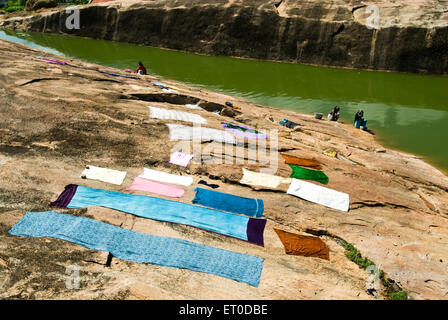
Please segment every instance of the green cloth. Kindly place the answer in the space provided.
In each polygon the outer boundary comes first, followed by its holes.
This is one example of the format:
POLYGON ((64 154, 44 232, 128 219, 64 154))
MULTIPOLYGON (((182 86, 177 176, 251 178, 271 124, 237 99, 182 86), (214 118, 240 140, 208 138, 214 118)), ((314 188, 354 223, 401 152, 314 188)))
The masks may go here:
POLYGON ((327 176, 321 171, 316 170, 312 170, 289 164, 292 170, 292 172, 290 176, 292 178, 317 181, 324 184, 327 184, 329 180, 327 176))

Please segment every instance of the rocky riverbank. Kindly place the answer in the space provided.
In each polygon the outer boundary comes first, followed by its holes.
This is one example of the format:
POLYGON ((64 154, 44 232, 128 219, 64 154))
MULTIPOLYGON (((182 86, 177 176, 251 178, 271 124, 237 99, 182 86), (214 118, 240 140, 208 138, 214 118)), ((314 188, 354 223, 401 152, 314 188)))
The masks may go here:
POLYGON ((448 5, 446 1, 427 0, 415 2, 385 0, 381 1, 303 0, 207 0, 185 1, 174 0, 132 1, 113 1, 80 6, 81 29, 67 29, 65 21, 70 14, 63 9, 42 9, 37 12, 23 12, 6 15, 0 19, 0 28, 27 31, 58 33, 125 42, 213 55, 220 55, 330 66, 367 69, 440 74, 448 74, 448 5), (378 9, 368 9, 367 5, 376 5, 378 9), (373 16, 377 11, 378 19, 373 16))
POLYGON ((384 148, 368 133, 353 128, 352 124, 332 123, 307 115, 255 105, 232 97, 149 75, 134 79, 112 76, 97 71, 128 75, 122 71, 49 54, 0 40, 0 298, 37 299, 130 299, 360 299, 387 298, 386 288, 369 294, 366 287, 370 275, 348 258, 343 243, 350 243, 380 268, 395 287, 406 291, 412 299, 446 299, 448 292, 448 251, 448 177, 415 156, 384 148), (267 221, 264 247, 187 226, 151 220, 104 208, 92 207, 81 210, 66 209, 57 211, 89 217, 139 232, 179 238, 215 247, 255 255, 266 259, 258 288, 217 276, 186 270, 125 261, 60 240, 45 238, 25 238, 8 235, 7 231, 29 211, 55 210, 48 205, 70 183, 122 192, 145 167, 151 167, 168 172, 193 176, 194 182, 180 201, 191 204, 197 182, 202 179, 220 186, 217 190, 242 196, 263 199, 267 221), (217 162, 195 161, 185 168, 169 164, 169 155, 178 142, 170 141, 166 121, 149 118, 148 105, 196 113, 207 119, 207 127, 222 129, 221 121, 229 121, 272 132, 267 144, 267 152, 253 160, 247 142, 221 152, 216 144, 204 141, 198 155, 208 152, 217 162), (256 171, 267 166, 265 160, 278 162, 276 174, 287 178, 291 172, 279 152, 306 158, 317 158, 329 180, 327 187, 350 195, 350 212, 338 211, 288 195, 284 189, 270 190, 249 187, 240 183, 243 167, 256 171), (283 246, 273 228, 301 234, 319 236, 330 248, 330 260, 285 254, 283 246), (86 164, 128 171, 122 187, 81 178, 80 174, 86 164), (67 266, 80 267, 80 289, 72 290, 66 288, 67 266), (300 124, 299 129, 293 130, 277 124, 285 118, 300 124), (162 81, 176 92, 165 92, 150 81, 162 81), (71 65, 51 64, 39 56, 65 61, 71 65), (199 104, 204 110, 185 109, 187 103, 199 104), (226 100, 238 106, 240 111, 225 106, 226 100), (337 151, 337 157, 329 156, 322 151, 337 151))

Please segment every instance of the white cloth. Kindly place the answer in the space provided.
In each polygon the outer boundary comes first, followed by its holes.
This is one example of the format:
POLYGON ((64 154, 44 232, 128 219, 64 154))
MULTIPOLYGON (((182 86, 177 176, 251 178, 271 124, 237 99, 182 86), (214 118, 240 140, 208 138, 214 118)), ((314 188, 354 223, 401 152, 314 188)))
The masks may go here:
POLYGON ((291 183, 291 178, 286 178, 269 174, 254 172, 243 168, 243 177, 240 181, 240 183, 248 185, 264 186, 270 188, 276 188, 282 183, 291 183))
POLYGON ((162 182, 187 186, 191 185, 193 182, 193 178, 190 176, 182 176, 168 173, 156 170, 145 168, 143 173, 139 175, 139 177, 155 181, 162 182))
POLYGON ((320 186, 316 185, 312 183, 301 180, 295 179, 293 178, 287 193, 301 198, 306 200, 326 206, 335 209, 341 210, 347 212, 349 208, 349 194, 344 193, 320 186))
POLYGON ((185 107, 192 109, 195 109, 202 110, 204 109, 199 106, 200 105, 194 104, 185 104, 185 107))
POLYGON ((81 177, 84 176, 88 179, 93 179, 98 180, 109 183, 119 185, 121 185, 126 175, 126 171, 121 171, 89 165, 81 174, 81 177))
POLYGON ((222 130, 200 127, 196 127, 186 126, 178 124, 165 124, 168 126, 170 133, 170 140, 212 140, 218 142, 223 142, 231 144, 235 144, 236 141, 234 136, 230 133, 226 131, 222 130))
POLYGON ((179 91, 172 89, 167 88, 163 88, 162 91, 169 93, 179 93, 179 91))
POLYGON ((153 118, 171 120, 177 120, 191 122, 195 123, 206 124, 207 120, 203 118, 203 117, 199 115, 181 111, 165 109, 166 108, 160 108, 149 106, 150 110, 150 117, 153 118))

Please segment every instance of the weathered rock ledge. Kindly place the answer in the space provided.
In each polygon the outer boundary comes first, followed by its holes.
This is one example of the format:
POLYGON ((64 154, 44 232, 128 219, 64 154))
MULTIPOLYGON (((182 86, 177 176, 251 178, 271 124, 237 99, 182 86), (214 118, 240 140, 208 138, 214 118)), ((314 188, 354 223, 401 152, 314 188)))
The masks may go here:
POLYGON ((427 0, 409 3, 409 1, 307 0, 206 0, 184 1, 177 0, 127 1, 122 0, 81 6, 81 29, 66 29, 65 21, 69 14, 62 10, 44 10, 39 13, 16 17, 8 15, 0 21, 0 28, 28 31, 60 33, 174 49, 212 55, 221 55, 340 67, 438 74, 448 74, 448 5, 446 1, 427 0), (365 9, 371 4, 379 7, 379 29, 372 28, 372 12, 365 9))
POLYGON ((415 156, 384 148, 376 143, 372 135, 354 128, 351 124, 333 123, 285 110, 278 110, 248 103, 229 96, 162 79, 164 83, 175 86, 180 93, 166 93, 151 83, 153 76, 143 76, 138 80, 110 76, 97 71, 122 72, 113 69, 48 54, 0 40, 0 265, 0 298, 35 299, 332 299, 373 299, 366 291, 368 273, 346 258, 344 249, 328 235, 339 237, 353 244, 415 299, 446 299, 448 292, 448 196, 448 177, 415 156), (217 276, 192 271, 124 261, 61 240, 14 237, 6 232, 29 211, 54 210, 48 205, 70 183, 124 192, 134 177, 148 166, 174 173, 192 175, 195 182, 180 201, 191 203, 197 181, 201 179, 220 185, 220 191, 264 200, 266 217, 265 248, 191 227, 141 218, 104 208, 92 207, 82 210, 57 210, 93 218, 136 231, 157 235, 171 236, 219 248, 265 257, 261 281, 258 288, 217 276), (187 112, 184 103, 199 103, 205 110, 192 110, 207 119, 207 127, 221 129, 221 121, 229 121, 267 130, 278 130, 278 149, 269 139, 267 155, 261 154, 249 165, 249 145, 243 144, 220 153, 212 143, 204 142, 203 147, 211 150, 220 163, 192 163, 186 168, 169 164, 168 158, 177 141, 170 141, 165 121, 149 119, 148 104, 187 112), (239 183, 243 167, 258 171, 266 158, 278 161, 277 175, 288 177, 290 170, 276 150, 292 155, 318 159, 331 182, 326 187, 350 194, 350 209, 348 213, 331 209, 290 196, 282 190, 259 190, 239 183), (311 233, 319 235, 330 248, 330 260, 287 255, 273 228, 303 234, 311 233), (79 178, 86 163, 128 172, 122 187, 79 178), (73 291, 66 287, 66 268, 72 265, 80 266, 81 288, 73 291), (210 112, 224 107, 227 100, 241 107, 241 113, 228 110, 220 115, 210 112), (302 125, 297 132, 277 124, 285 117, 302 125), (75 66, 50 64, 38 56, 66 61, 75 66), (244 163, 237 163, 235 157, 237 147, 244 149, 244 163), (338 159, 323 154, 324 149, 338 151, 338 159), (222 164, 223 158, 231 162, 222 164))

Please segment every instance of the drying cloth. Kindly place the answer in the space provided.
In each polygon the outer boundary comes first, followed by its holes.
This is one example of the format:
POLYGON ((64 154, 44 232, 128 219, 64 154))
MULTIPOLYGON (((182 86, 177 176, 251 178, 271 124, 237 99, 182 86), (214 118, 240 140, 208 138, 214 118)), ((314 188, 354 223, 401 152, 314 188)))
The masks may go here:
POLYGON ((162 88, 163 93, 164 92, 171 93, 179 93, 179 91, 173 89, 167 88, 162 88))
POLYGON ((176 120, 196 123, 205 124, 207 123, 206 119, 199 115, 181 111, 173 110, 171 110, 163 108, 151 107, 150 105, 150 117, 153 118, 168 120, 176 120))
POLYGON ((127 78, 132 79, 141 80, 141 79, 136 77, 128 76, 112 73, 102 71, 98 71, 98 72, 109 75, 119 77, 127 78))
POLYGON ((158 82, 152 82, 155 86, 164 87, 166 87, 166 85, 162 83, 158 82))
POLYGON ((345 193, 340 192, 327 188, 316 185, 312 183, 297 179, 293 179, 287 193, 301 198, 306 200, 326 206, 332 208, 348 212, 349 206, 349 195, 345 193))
POLYGON ((42 58, 40 59, 44 60, 54 63, 66 65, 67 63, 68 62, 57 61, 59 60, 54 60, 46 58, 42 58))
POLYGON ((287 183, 287 184, 291 183, 291 178, 286 178, 278 176, 262 173, 254 172, 243 168, 243 177, 240 181, 241 184, 260 186, 271 188, 276 188, 282 183, 287 183))
POLYGON ((84 208, 90 206, 100 206, 132 214, 137 216, 151 219, 188 225, 210 231, 230 236, 256 244, 263 246, 263 232, 267 221, 263 219, 256 219, 215 210, 180 202, 173 201, 149 196, 135 195, 74 185, 68 185, 55 202, 50 203, 53 206, 71 208, 84 208))
POLYGON ((81 173, 81 177, 85 176, 84 177, 88 179, 93 179, 98 180, 112 184, 121 185, 126 175, 126 171, 121 171, 89 165, 85 167, 87 168, 81 173))
POLYGON ((281 154, 281 155, 284 159, 286 164, 288 164, 312 168, 317 170, 321 170, 322 169, 322 165, 314 158, 310 159, 305 159, 296 157, 291 155, 281 154))
POLYGON ((196 127, 186 126, 178 124, 165 124, 168 126, 170 133, 170 140, 212 140, 218 142, 223 142, 231 144, 235 144, 236 141, 233 135, 223 130, 219 130, 210 128, 196 127))
POLYGON ((194 156, 193 154, 187 154, 180 152, 174 152, 170 157, 170 163, 178 165, 185 167, 187 166, 189 162, 194 156))
POLYGON ((245 138, 250 139, 267 139, 267 134, 265 134, 256 130, 243 125, 234 124, 230 123, 222 123, 223 128, 231 131, 234 135, 245 138))
POLYGON ((182 197, 185 193, 185 191, 182 187, 169 185, 138 177, 135 177, 133 182, 126 190, 135 190, 144 191, 165 196, 171 197, 178 198, 182 197))
POLYGON ((279 122, 280 125, 293 129, 297 126, 301 126, 302 125, 293 122, 286 119, 283 119, 283 120, 279 122))
POLYGON ((187 186, 191 185, 193 182, 193 178, 190 176, 183 176, 172 174, 166 173, 161 171, 145 168, 143 173, 139 175, 139 177, 151 180, 167 183, 176 184, 180 185, 187 186))
POLYGON ((292 178, 308 180, 312 180, 325 184, 327 184, 329 180, 327 176, 322 171, 312 170, 304 168, 289 164, 292 170, 292 172, 290 176, 292 178))
POLYGON ((204 109, 199 106, 200 105, 194 104, 185 104, 185 107, 192 109, 195 109, 202 110, 204 109))
POLYGON ((311 236, 307 236, 299 235, 281 230, 274 228, 285 249, 286 254, 306 256, 307 257, 316 257, 324 259, 329 260, 329 251, 327 246, 320 238, 311 236))
POLYGON ((323 153, 324 154, 331 157, 335 158, 337 156, 337 152, 335 151, 328 151, 324 150, 323 153))
POLYGON ((115 258, 143 263, 149 263, 157 265, 187 269, 221 276, 257 287, 259 283, 264 259, 256 256, 229 251, 175 238, 157 236, 136 232, 84 217, 80 217, 49 211, 47 212, 29 212, 8 232, 13 235, 31 237, 49 237, 64 240, 81 245, 92 250, 97 250, 111 253, 115 258))
POLYGON ((247 198, 241 197, 226 193, 200 188, 197 187, 193 190, 196 191, 196 195, 192 201, 192 203, 198 204, 220 210, 234 213, 243 214, 253 217, 262 217, 264 209, 263 199, 247 198))
POLYGON ((215 184, 209 184, 205 181, 204 180, 200 180, 198 183, 198 184, 202 184, 212 188, 215 189, 219 187, 219 185, 215 184))

